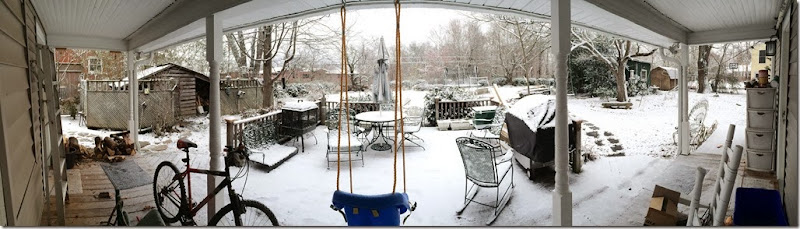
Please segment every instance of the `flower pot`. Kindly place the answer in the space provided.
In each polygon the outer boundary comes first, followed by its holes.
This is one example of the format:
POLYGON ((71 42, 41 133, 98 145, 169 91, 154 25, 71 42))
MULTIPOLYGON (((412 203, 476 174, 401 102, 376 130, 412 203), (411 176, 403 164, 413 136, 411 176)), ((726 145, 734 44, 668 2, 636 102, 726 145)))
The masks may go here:
POLYGON ((763 86, 768 84, 768 80, 769 76, 768 74, 768 70, 759 70, 758 81, 759 85, 763 86))

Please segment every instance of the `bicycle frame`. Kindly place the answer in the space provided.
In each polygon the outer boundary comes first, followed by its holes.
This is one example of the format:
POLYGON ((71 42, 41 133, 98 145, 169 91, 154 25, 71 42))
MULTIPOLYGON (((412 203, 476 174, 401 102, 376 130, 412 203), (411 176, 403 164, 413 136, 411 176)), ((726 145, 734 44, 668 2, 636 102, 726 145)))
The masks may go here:
POLYGON ((173 179, 173 181, 182 180, 186 177, 188 189, 187 203, 182 204, 185 208, 181 209, 188 214, 184 214, 193 218, 199 210, 203 207, 223 189, 227 187, 230 200, 235 206, 239 206, 239 199, 232 187, 232 183, 228 166, 227 161, 225 162, 224 171, 212 171, 205 169, 201 169, 191 168, 189 158, 188 149, 183 150, 187 153, 185 161, 186 165, 186 170, 176 175, 173 179), (223 181, 219 183, 213 191, 209 192, 203 200, 195 206, 191 206, 192 201, 191 182, 191 173, 200 174, 204 174, 222 177, 224 177, 223 181))

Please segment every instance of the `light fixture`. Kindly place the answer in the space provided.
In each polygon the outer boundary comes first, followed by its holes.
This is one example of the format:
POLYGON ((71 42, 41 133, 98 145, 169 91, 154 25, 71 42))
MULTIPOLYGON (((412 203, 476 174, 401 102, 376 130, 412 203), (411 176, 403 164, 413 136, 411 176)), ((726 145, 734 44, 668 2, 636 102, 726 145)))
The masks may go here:
POLYGON ((772 39, 772 37, 778 38, 774 34, 770 39, 769 41, 765 42, 766 48, 765 55, 768 56, 775 56, 776 54, 777 39, 772 39))

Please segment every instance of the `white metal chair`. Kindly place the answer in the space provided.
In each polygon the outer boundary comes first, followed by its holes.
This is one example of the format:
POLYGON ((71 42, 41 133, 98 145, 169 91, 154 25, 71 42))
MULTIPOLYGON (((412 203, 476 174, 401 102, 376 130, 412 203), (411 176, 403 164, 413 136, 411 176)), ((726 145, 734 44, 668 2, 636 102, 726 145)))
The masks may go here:
POLYGON ((682 197, 680 203, 686 206, 689 202, 690 210, 689 219, 686 226, 701 226, 708 225, 710 220, 711 226, 722 226, 729 206, 730 200, 741 159, 743 147, 737 144, 734 150, 731 147, 735 129, 735 125, 730 124, 725 144, 723 148, 722 157, 714 186, 714 195, 709 205, 703 205, 699 203, 700 195, 702 188, 702 177, 698 175, 698 179, 695 186, 694 196, 691 201, 682 197), (699 215, 699 208, 705 208, 707 209, 703 215, 699 215))
MULTIPOLYGON (((404 118, 402 123, 403 127, 401 137, 404 140, 397 146, 398 150, 401 146, 400 144, 405 144, 406 141, 410 142, 417 147, 419 147, 425 150, 425 147, 419 144, 416 140, 424 142, 424 140, 415 134, 421 130, 423 118, 423 108, 412 106, 404 109, 404 118)), ((386 128, 388 133, 392 133, 390 137, 392 139, 394 138, 393 134, 394 129, 393 125, 386 128)))
POLYGON ((330 165, 332 162, 352 160, 353 161, 361 161, 364 167, 364 162, 363 153, 365 144, 365 139, 358 137, 358 126, 355 122, 349 121, 345 121, 339 122, 336 115, 330 115, 330 117, 327 121, 327 138, 328 136, 326 157, 327 163, 327 168, 330 169, 330 165), (341 151, 341 158, 337 159, 338 155, 341 151), (342 124, 341 128, 338 127, 342 124), (350 139, 348 141, 348 135, 350 139))
POLYGON ((497 148, 490 144, 480 139, 465 137, 460 137, 456 139, 456 143, 459 149, 464 166, 466 178, 465 184, 464 205, 456 214, 461 214, 470 203, 474 202, 478 204, 494 208, 494 214, 486 224, 490 225, 504 208, 511 196, 511 191, 514 187, 513 178, 513 165, 512 161, 513 155, 512 151, 508 151, 505 155, 499 157, 495 157, 497 148), (495 200, 493 204, 482 203, 475 200, 475 196, 480 188, 494 188, 496 191, 495 200), (510 183, 501 195, 501 185, 507 179, 510 183))

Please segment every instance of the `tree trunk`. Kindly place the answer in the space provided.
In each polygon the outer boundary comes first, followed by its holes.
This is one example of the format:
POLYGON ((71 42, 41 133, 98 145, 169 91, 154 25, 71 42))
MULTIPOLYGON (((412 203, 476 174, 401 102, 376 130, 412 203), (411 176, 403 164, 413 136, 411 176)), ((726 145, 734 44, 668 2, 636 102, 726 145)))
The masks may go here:
POLYGON ((706 78, 708 71, 708 62, 709 56, 712 46, 710 45, 703 45, 698 47, 699 52, 697 64, 697 70, 698 78, 697 76, 698 84, 698 93, 704 93, 706 85, 706 78))
POLYGON ((272 26, 265 26, 265 36, 263 44, 263 49, 265 60, 262 66, 262 79, 263 84, 262 86, 263 90, 262 99, 262 107, 265 108, 272 107, 274 103, 273 102, 274 97, 273 94, 273 86, 272 73, 272 55, 270 51, 272 43, 272 26), (270 56, 267 58, 268 54, 270 56))
POLYGON ((274 95, 273 97, 274 89, 274 82, 270 81, 265 81, 264 86, 264 92, 263 99, 264 107, 270 107, 274 106, 274 95))
POLYGON ((620 61, 615 72, 615 76, 617 88, 617 101, 619 102, 623 102, 627 101, 626 81, 625 78, 625 68, 627 60, 625 61, 620 61))

